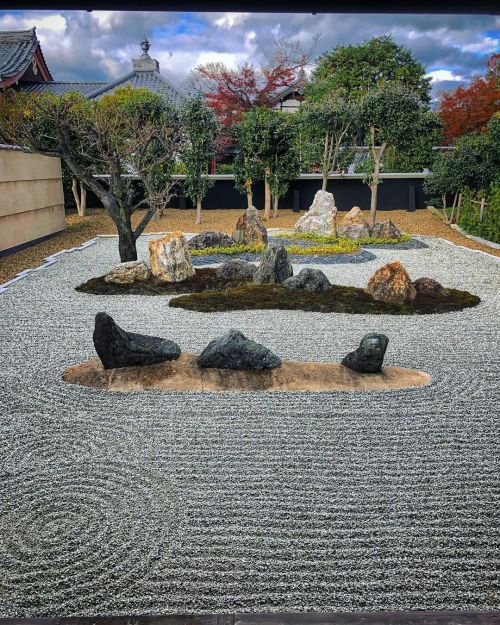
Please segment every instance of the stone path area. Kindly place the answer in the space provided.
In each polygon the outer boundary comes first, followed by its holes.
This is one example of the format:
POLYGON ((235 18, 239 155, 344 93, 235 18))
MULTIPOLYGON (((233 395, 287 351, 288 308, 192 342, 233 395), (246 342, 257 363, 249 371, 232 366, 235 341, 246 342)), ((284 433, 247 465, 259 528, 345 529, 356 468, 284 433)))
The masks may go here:
MULTIPOLYGON (((74 286, 105 271, 118 261, 116 239, 101 239, 82 251, 61 255, 56 263, 23 279, 0 294, 2 362, 0 382, 0 617, 108 614, 273 611, 490 610, 499 608, 500 493, 498 487, 498 364, 500 264, 495 257, 426 238, 427 249, 374 250, 375 259, 367 263, 320 266, 332 282, 363 286, 378 266, 400 258, 413 279, 428 275, 447 286, 469 290, 483 298, 478 307, 450 314, 404 317, 308 313, 297 311, 242 311, 213 315, 168 308, 166 297, 96 296, 75 292, 74 286), (285 359, 337 362, 369 331, 386 333, 390 340, 385 364, 425 370, 434 377, 431 386, 392 392, 348 393, 111 393, 65 384, 60 377, 64 368, 95 356, 91 336, 95 313, 106 310, 124 329, 173 339, 189 352, 199 353, 209 341, 235 327, 285 359)), ((140 240, 140 257, 146 258, 147 236, 140 240)))
MULTIPOLYGON (((18 273, 26 269, 39 266, 45 258, 63 249, 72 248, 100 234, 116 234, 116 228, 111 219, 104 209, 91 209, 86 217, 82 218, 75 214, 68 214, 66 218, 66 230, 63 234, 4 258, 0 258, 0 284, 10 280, 18 273)), ((500 251, 478 243, 467 238, 443 223, 441 219, 424 208, 411 213, 403 210, 378 212, 378 220, 391 218, 401 230, 407 233, 442 237, 468 248, 482 250, 500 257, 500 251)), ((231 234, 239 215, 244 211, 234 210, 207 210, 202 212, 202 225, 195 226, 195 210, 167 209, 163 218, 159 221, 153 221, 146 227, 146 233, 176 230, 187 232, 200 232, 204 230, 219 230, 231 234)), ((278 219, 267 222, 266 227, 291 228, 298 219, 298 215, 291 210, 280 209, 278 219)), ((141 210, 133 215, 134 228, 142 216, 141 210)), ((365 218, 369 214, 365 210, 365 218)))

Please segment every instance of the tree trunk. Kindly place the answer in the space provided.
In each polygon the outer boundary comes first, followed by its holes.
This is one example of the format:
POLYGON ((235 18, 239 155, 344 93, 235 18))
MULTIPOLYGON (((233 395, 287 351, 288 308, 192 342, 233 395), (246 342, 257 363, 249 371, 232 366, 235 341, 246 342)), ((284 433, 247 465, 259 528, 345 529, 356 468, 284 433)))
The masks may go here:
POLYGON ((374 170, 373 177, 372 181, 370 185, 371 192, 370 215, 369 224, 372 229, 374 226, 376 221, 377 199, 378 188, 380 169, 381 155, 380 153, 375 156, 374 161, 374 170))
POLYGON ((326 173, 323 174, 322 183, 322 191, 326 191, 327 190, 328 174, 326 173))
POLYGON ((197 198, 196 203, 196 217, 195 224, 197 225, 201 224, 201 199, 197 198))
POLYGON ((119 253, 121 262, 137 261, 136 238, 132 228, 130 215, 123 210, 116 207, 112 207, 116 210, 111 210, 107 205, 106 207, 114 220, 117 228, 119 240, 119 253))
POLYGON ((273 199, 274 199, 273 212, 272 218, 275 219, 278 217, 278 208, 279 198, 276 194, 273 199))
POLYGON ((246 189, 247 201, 247 207, 249 208, 254 205, 253 204, 252 182, 252 180, 251 179, 247 179, 245 185, 246 189))
POLYGON ((271 195, 269 183, 269 169, 265 169, 265 174, 264 182, 265 188, 265 201, 263 219, 265 221, 270 219, 271 203, 271 195))
POLYGON ((80 215, 82 216, 86 216, 86 206, 87 208, 86 201, 86 197, 87 191, 85 187, 81 184, 80 185, 81 192, 80 205, 80 215))

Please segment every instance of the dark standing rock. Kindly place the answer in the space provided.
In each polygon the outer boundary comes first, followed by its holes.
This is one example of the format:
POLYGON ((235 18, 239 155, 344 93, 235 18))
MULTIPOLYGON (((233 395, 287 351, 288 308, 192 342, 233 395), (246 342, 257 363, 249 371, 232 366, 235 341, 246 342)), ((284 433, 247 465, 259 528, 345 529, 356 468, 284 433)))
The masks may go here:
POLYGON ((413 301, 416 296, 416 291, 405 269, 399 261, 394 261, 379 268, 371 277, 367 285, 366 291, 376 300, 400 304, 413 301))
POLYGON ((234 239, 228 235, 222 232, 212 231, 205 231, 196 235, 188 241, 187 246, 190 249, 203 249, 211 247, 231 247, 235 245, 234 239))
POLYGON ((96 315, 93 339, 95 348, 104 368, 109 369, 133 366, 154 364, 176 359, 180 356, 181 349, 175 342, 161 338, 126 332, 118 326, 108 314, 101 312, 96 315))
POLYGON ((354 351, 347 354, 341 362, 341 364, 355 371, 366 373, 376 373, 381 371, 384 357, 389 340, 387 336, 375 333, 369 333, 364 336, 360 343, 359 347, 354 351))
POLYGON ((390 219, 383 221, 377 222, 371 230, 370 236, 374 238, 395 239, 399 239, 401 236, 401 232, 390 219))
POLYGON ((262 254, 260 263, 253 277, 254 284, 270 284, 281 283, 285 280, 293 275, 293 269, 286 250, 282 244, 272 244, 267 246, 262 254))
POLYGON ((298 289, 315 292, 323 292, 331 288, 331 284, 325 274, 320 270, 312 268, 303 268, 297 276, 293 276, 287 279, 283 282, 283 286, 289 289, 298 289))
POLYGON ((416 291, 417 295, 423 295, 439 297, 446 297, 450 295, 449 290, 443 287, 440 283, 435 280, 426 277, 422 277, 413 282, 413 285, 416 291))
POLYGON ((210 342, 197 359, 197 363, 200 367, 213 368, 252 370, 274 369, 281 365, 281 361, 279 357, 274 354, 264 346, 246 338, 241 332, 233 329, 223 336, 210 342))
POLYGON ((241 215, 236 224, 235 230, 232 235, 232 237, 237 244, 267 244, 268 239, 267 235, 267 231, 256 209, 254 206, 250 207, 241 215))
POLYGON ((217 276, 227 279, 236 279, 238 278, 252 280, 257 267, 252 263, 239 258, 235 258, 227 261, 215 269, 217 276))

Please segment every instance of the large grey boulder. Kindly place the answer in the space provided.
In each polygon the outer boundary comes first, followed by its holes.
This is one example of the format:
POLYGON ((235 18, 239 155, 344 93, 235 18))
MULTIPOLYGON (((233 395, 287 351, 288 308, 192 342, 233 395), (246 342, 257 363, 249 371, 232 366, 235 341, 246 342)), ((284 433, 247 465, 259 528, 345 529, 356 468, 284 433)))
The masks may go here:
POLYGON ((100 311, 96 316, 93 337, 94 346, 104 368, 109 369, 154 364, 176 359, 180 356, 181 348, 174 342, 162 338, 126 332, 116 324, 110 315, 100 311))
POLYGON ((313 202, 309 209, 295 224, 295 232, 312 232, 321 235, 336 237, 336 222, 337 208, 336 208, 333 194, 325 191, 319 190, 315 195, 313 202))
POLYGON ((104 276, 104 281, 108 283, 123 284, 129 284, 138 281, 145 281, 149 279, 151 275, 149 268, 144 261, 139 260, 135 261, 132 261, 120 263, 104 276))
POLYGON ((321 270, 312 268, 305 268, 300 271, 298 275, 290 277, 283 282, 283 286, 289 289, 296 289, 314 292, 323 292, 331 288, 331 285, 326 275, 321 270))
POLYGON ((231 247, 235 245, 234 239, 225 233, 214 231, 204 231, 194 236, 188 241, 187 246, 190 249, 203 249, 211 247, 231 247))
POLYGON ((236 279, 238 278, 252 280, 257 268, 253 263, 237 258, 227 261, 218 267, 216 269, 216 276, 227 279, 236 279))
POLYGON ((182 232, 178 231, 169 234, 159 239, 149 241, 149 248, 150 264, 152 273, 160 282, 180 282, 194 276, 195 272, 185 238, 182 232))
POLYGON ((281 366, 281 360, 267 348, 247 338, 239 331, 232 329, 225 335, 210 342, 197 359, 197 363, 200 367, 211 368, 235 369, 246 370, 256 370, 273 369, 281 366))
POLYGON ((358 348, 354 351, 347 354, 341 362, 341 364, 355 371, 365 373, 376 373, 381 371, 384 357, 387 347, 389 341, 388 337, 382 334, 370 333, 363 337, 358 348))
POLYGON ((285 280, 293 275, 293 269, 286 250, 282 244, 269 244, 262 254, 260 263, 253 276, 254 283, 259 284, 270 284, 281 283, 285 280))

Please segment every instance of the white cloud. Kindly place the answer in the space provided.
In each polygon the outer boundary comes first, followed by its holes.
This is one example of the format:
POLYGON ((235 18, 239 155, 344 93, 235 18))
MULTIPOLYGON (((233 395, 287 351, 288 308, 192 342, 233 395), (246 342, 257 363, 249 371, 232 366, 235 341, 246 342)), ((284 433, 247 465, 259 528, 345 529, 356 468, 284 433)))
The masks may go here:
POLYGON ((240 65, 248 61, 248 55, 245 53, 224 53, 209 51, 211 52, 201 52, 198 56, 194 67, 198 65, 203 65, 209 63, 213 63, 220 62, 232 69, 236 69, 238 65, 240 65))
POLYGON ((488 37, 484 37, 482 41, 475 43, 468 44, 460 46, 461 50, 469 52, 478 53, 489 54, 497 52, 500 45, 500 39, 487 36, 488 37))
POLYGON ((441 69, 439 70, 435 70, 430 72, 426 74, 426 77, 430 77, 432 83, 435 83, 445 81, 455 81, 459 82, 464 80, 464 77, 454 74, 449 70, 441 69))
POLYGON ((226 29, 230 29, 234 26, 241 24, 246 20, 250 13, 236 12, 232 13, 228 12, 222 15, 222 17, 216 19, 212 22, 221 28, 226 29))
POLYGON ((99 29, 104 32, 111 32, 117 20, 118 12, 110 11, 93 11, 91 14, 92 19, 96 22, 99 29))
POLYGON ((257 50, 257 46, 255 42, 256 40, 256 32, 252 30, 252 31, 246 33, 244 41, 244 45, 247 50, 248 50, 250 54, 254 54, 257 50))

